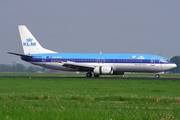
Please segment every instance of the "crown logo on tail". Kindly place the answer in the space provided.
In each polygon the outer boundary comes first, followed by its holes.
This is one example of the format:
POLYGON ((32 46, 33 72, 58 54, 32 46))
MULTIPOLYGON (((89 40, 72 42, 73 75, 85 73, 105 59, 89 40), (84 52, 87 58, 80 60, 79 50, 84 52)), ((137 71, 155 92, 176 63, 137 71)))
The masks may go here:
POLYGON ((28 42, 32 42, 33 39, 29 38, 25 40, 28 42))

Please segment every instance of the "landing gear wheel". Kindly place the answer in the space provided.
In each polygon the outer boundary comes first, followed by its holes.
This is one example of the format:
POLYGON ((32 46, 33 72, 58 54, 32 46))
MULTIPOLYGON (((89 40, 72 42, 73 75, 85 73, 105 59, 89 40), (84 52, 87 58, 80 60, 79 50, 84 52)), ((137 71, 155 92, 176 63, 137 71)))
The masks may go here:
POLYGON ((92 77, 92 73, 90 72, 89 71, 86 75, 86 77, 92 77))
POLYGON ((94 74, 94 77, 99 77, 99 75, 98 74, 94 74))
POLYGON ((160 75, 158 74, 155 75, 156 78, 160 78, 160 75))

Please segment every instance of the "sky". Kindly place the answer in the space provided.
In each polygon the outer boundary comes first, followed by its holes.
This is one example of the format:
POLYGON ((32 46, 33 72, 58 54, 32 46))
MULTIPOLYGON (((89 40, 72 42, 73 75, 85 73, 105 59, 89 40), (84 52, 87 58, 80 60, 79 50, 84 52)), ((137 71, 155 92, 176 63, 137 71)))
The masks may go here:
POLYGON ((103 53, 136 53, 160 55, 169 59, 179 54, 180 48, 180 0, 45 0, 0 0, 0 54, 1 55, 0 64, 10 64, 14 61, 21 61, 20 57, 7 54, 7 51, 23 53, 18 29, 18 25, 26 25, 27 27, 38 41, 43 47, 61 53, 99 53, 100 51, 103 53))

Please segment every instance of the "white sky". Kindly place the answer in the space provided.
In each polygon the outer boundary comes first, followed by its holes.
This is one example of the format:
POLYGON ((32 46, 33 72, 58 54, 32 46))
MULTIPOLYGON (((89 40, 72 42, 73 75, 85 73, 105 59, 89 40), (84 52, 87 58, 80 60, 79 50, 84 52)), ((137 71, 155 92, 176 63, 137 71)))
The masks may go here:
POLYGON ((1 57, 0 64, 6 63, 7 64, 13 61, 21 61, 19 57, 7 54, 4 52, 9 51, 23 53, 17 25, 26 25, 35 37, 43 47, 59 52, 66 53, 99 53, 100 50, 103 53, 143 53, 159 55, 166 57, 169 59, 175 55, 179 55, 180 35, 180 0, 76 0, 78 1, 72 0, 28 0, 24 1, 20 0, 2 0, 0 3, 0 33, 1 37, 0 52, 1 57))

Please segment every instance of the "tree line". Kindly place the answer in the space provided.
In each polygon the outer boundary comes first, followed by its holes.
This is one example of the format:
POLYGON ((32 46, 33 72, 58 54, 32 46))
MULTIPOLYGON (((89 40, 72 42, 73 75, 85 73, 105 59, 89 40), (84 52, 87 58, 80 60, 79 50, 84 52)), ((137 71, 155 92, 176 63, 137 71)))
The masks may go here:
POLYGON ((0 72, 24 72, 33 73, 42 72, 46 72, 46 69, 44 68, 31 66, 27 67, 22 64, 18 63, 14 65, 4 64, 0 64, 0 72))
POLYGON ((169 60, 177 65, 177 67, 171 70, 170 71, 170 72, 175 73, 180 73, 180 56, 175 56, 173 57, 169 60))

